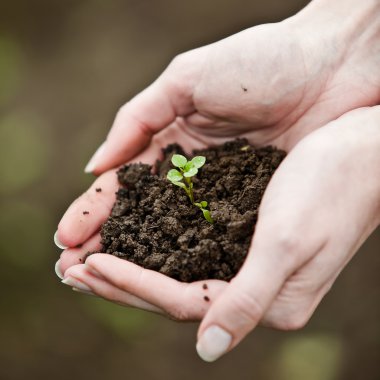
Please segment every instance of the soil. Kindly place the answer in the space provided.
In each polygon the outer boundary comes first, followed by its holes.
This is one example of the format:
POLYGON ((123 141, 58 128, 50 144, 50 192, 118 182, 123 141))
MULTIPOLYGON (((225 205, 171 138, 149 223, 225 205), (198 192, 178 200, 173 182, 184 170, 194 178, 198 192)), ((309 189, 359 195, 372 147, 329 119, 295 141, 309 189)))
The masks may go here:
POLYGON ((203 150, 194 151, 193 155, 202 155, 206 157, 206 163, 193 178, 195 202, 206 201, 215 223, 211 224, 205 220, 200 209, 191 203, 184 190, 170 183, 166 178, 167 172, 173 167, 170 161, 174 153, 185 154, 179 144, 170 145, 163 150, 164 157, 162 161, 157 161, 153 175, 151 166, 142 163, 126 165, 119 170, 117 174, 121 186, 117 193, 117 199, 110 216, 101 229, 103 252, 108 253, 184 282, 212 279, 230 280, 239 270, 247 254, 257 219, 261 199, 271 177, 285 156, 285 152, 269 147, 254 149, 245 139, 239 139, 214 147, 203 150))

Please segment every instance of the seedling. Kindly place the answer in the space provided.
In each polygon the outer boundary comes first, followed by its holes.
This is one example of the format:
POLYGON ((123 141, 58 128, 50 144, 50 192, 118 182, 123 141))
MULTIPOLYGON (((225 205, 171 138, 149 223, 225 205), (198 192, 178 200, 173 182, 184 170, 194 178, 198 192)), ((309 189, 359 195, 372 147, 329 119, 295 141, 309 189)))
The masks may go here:
POLYGON ((208 204, 206 201, 194 202, 193 185, 192 178, 198 173, 198 169, 202 167, 206 163, 206 158, 203 156, 195 156, 192 160, 188 161, 186 157, 182 155, 178 154, 174 154, 171 160, 172 164, 179 169, 171 169, 167 174, 167 178, 171 183, 184 189, 192 204, 198 207, 202 212, 206 220, 210 223, 214 223, 210 213, 207 209, 208 204))

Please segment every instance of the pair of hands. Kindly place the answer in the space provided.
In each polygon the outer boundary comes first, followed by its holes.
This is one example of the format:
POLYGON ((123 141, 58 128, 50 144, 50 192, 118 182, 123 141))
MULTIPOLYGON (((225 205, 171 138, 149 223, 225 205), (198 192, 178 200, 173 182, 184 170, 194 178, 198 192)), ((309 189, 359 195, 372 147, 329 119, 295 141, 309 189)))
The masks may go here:
MULTIPOLYGON (((258 324, 283 329, 300 329, 308 320, 341 271, 365 240, 380 222, 380 105, 380 48, 374 43, 380 34, 380 21, 373 16, 372 0, 364 0, 357 17, 346 29, 335 30, 334 23, 328 27, 325 0, 316 0, 299 14, 280 23, 254 27, 211 45, 185 53, 177 57, 154 83, 121 108, 107 139, 87 166, 86 171, 99 175, 93 185, 71 205, 59 224, 56 239, 65 249, 56 267, 59 274, 64 274, 64 283, 84 292, 92 293, 117 303, 157 312, 178 320, 202 320, 198 334, 197 351, 204 360, 213 361, 234 347, 258 324), (86 252, 100 250, 99 229, 110 213, 118 186, 114 168, 126 162, 137 161, 152 163, 160 156, 161 148, 172 142, 180 143, 187 151, 221 143, 237 137, 244 137, 257 146, 272 144, 289 152, 270 182, 261 204, 259 218, 248 256, 240 272, 230 283, 214 280, 185 284, 109 255, 95 254, 82 263, 86 252), (210 302, 204 303, 204 282, 210 302), (363 28, 360 17, 366 17, 367 27, 363 28), (354 29, 355 21, 361 29, 354 29)), ((345 0, 340 6, 352 10, 351 0, 345 0)))

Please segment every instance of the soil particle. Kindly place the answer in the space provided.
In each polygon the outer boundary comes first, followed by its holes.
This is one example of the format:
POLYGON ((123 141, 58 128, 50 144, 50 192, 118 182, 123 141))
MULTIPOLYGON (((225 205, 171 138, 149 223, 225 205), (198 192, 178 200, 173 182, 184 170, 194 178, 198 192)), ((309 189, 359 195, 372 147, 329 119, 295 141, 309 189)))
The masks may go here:
POLYGON ((95 191, 99 193, 100 192, 103 190, 100 188, 96 188, 95 191))
POLYGON ((88 215, 89 213, 89 211, 83 211, 83 213, 82 211, 83 215, 88 215))
MULTIPOLYGON (((181 281, 188 282, 210 279, 230 280, 239 270, 247 254, 257 218, 260 201, 271 177, 285 156, 285 152, 269 147, 254 149, 244 138, 207 149, 192 152, 196 155, 206 156, 206 163, 193 180, 195 201, 206 200, 214 222, 213 226, 205 220, 200 209, 192 205, 183 189, 171 184, 166 178, 166 174, 172 167, 170 160, 174 153, 184 154, 182 148, 177 144, 170 145, 163 150, 164 158, 156 163, 153 175, 151 165, 141 164, 128 164, 119 169, 117 175, 121 186, 116 194, 116 202, 108 219, 101 227, 101 237, 102 251, 130 261, 146 268, 154 270, 181 281)), ((203 284, 203 289, 207 289, 207 285, 203 284)))

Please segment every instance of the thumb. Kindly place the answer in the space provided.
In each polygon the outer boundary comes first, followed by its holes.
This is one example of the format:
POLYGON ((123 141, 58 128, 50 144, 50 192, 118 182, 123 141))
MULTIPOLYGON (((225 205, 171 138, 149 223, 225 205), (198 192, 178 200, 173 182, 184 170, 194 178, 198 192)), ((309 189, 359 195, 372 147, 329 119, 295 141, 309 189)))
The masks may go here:
POLYGON ((186 59, 178 55, 158 79, 122 107, 117 114, 115 120, 106 140, 97 150, 85 168, 85 172, 99 174, 126 162, 142 151, 150 142, 153 136, 174 121, 177 116, 185 116, 193 112, 192 97, 192 85, 196 72, 186 73, 186 59))
MULTIPOLYGON (((238 274, 214 302, 208 311, 201 324, 198 333, 197 352, 202 359, 210 362, 215 360, 236 346, 260 321, 276 296, 290 273, 290 261, 285 259, 279 260, 279 250, 260 248, 256 245, 254 252, 250 252, 243 266, 238 274)), ((253 243, 251 250, 255 247, 253 243)))

